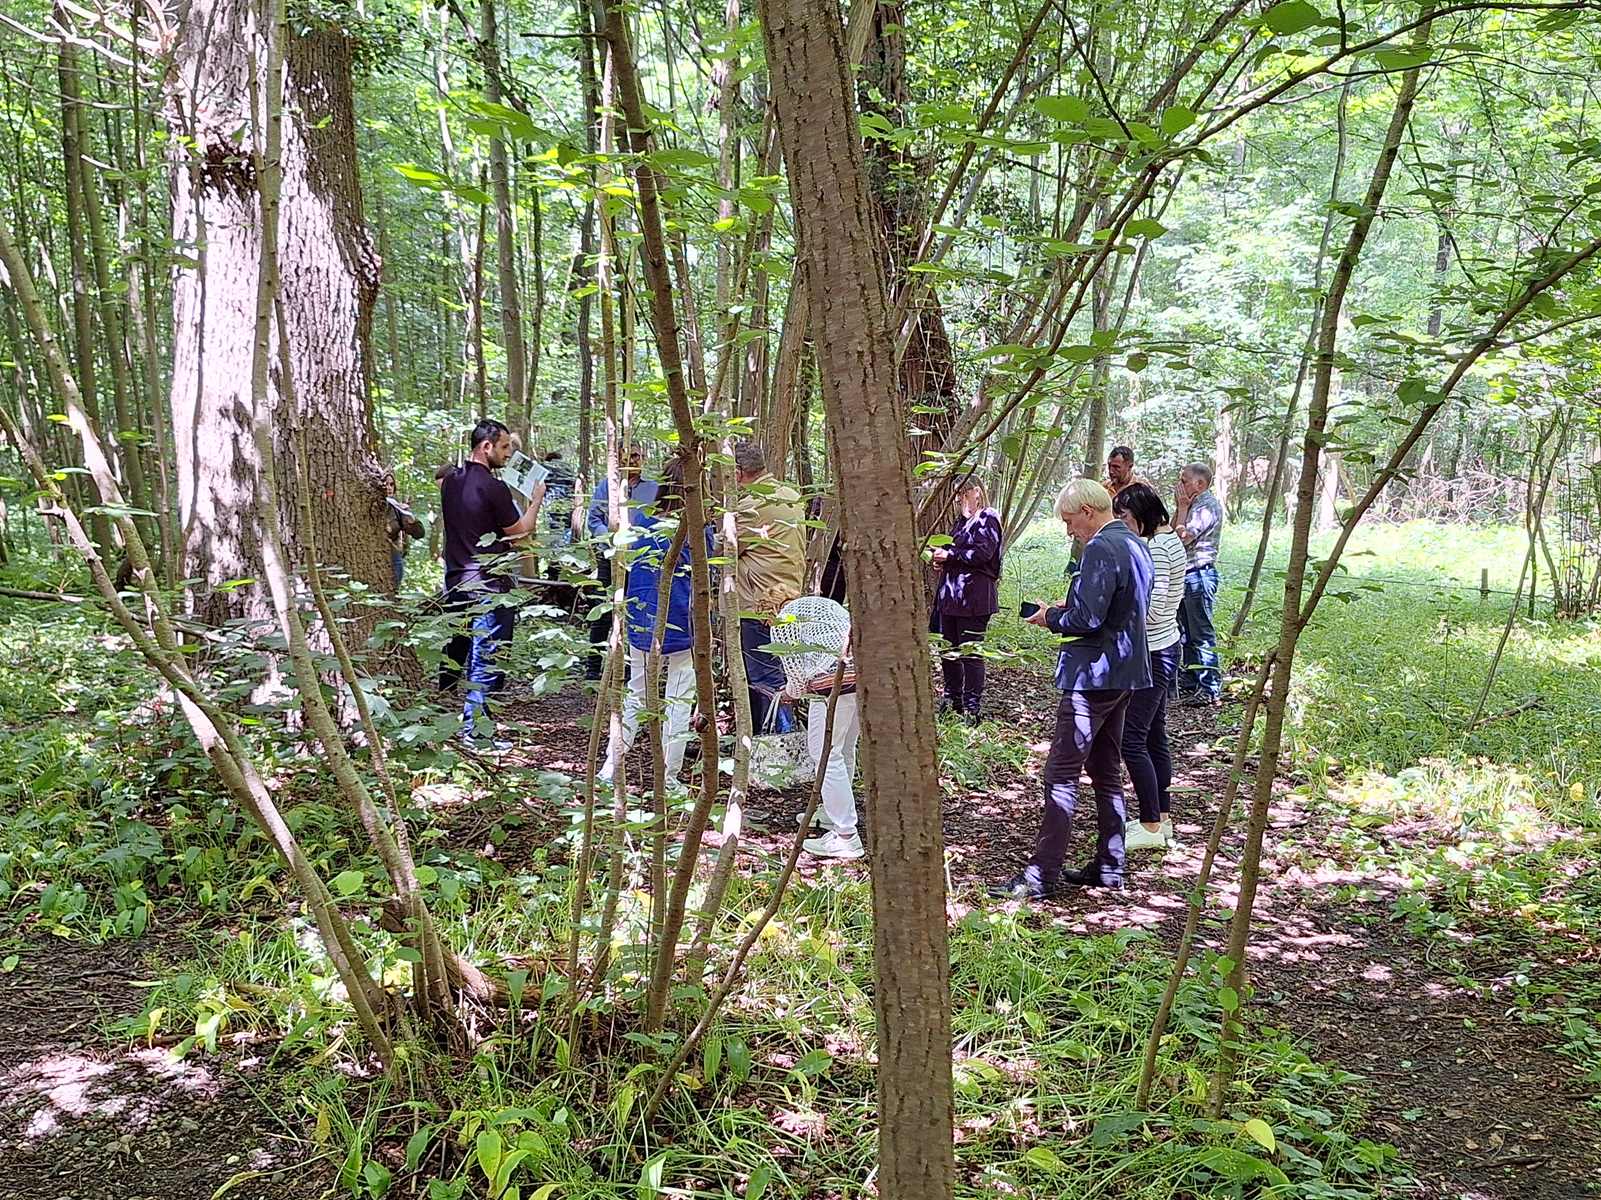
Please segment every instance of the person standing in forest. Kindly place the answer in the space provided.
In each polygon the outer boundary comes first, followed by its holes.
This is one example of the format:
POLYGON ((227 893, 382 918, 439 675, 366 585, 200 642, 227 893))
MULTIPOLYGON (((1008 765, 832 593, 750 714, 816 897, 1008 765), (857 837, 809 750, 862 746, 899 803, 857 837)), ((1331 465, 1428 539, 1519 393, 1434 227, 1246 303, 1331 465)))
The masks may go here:
POLYGON ((940 636, 950 645, 941 660, 945 697, 940 711, 951 711, 976 726, 980 720, 987 665, 978 646, 998 605, 998 587, 1002 562, 1002 534, 999 514, 989 506, 986 490, 976 476, 969 475, 957 484, 955 492, 956 514, 947 545, 934 548, 930 559, 940 572, 935 601, 940 636))
POLYGON ((1174 529, 1186 548, 1187 560, 1184 595, 1178 612, 1183 643, 1182 666, 1175 686, 1182 704, 1208 706, 1220 703, 1222 680, 1213 617, 1219 581, 1216 565, 1224 516, 1224 509, 1211 489, 1213 474, 1209 465, 1193 462, 1182 469, 1175 499, 1174 529))
POLYGON ((747 675, 752 722, 756 733, 787 733, 794 727, 790 706, 782 698, 786 678, 778 658, 768 651, 771 621, 783 606, 803 593, 805 572, 805 510, 800 493, 788 483, 775 478, 768 469, 763 449, 753 441, 741 441, 734 449, 736 476, 741 492, 735 510, 737 549, 735 580, 740 616, 741 647, 747 675))
POLYGON ((1180 647, 1177 611, 1184 593, 1187 561, 1183 543, 1171 529, 1169 513, 1155 490, 1145 483, 1134 483, 1121 490, 1113 500, 1113 512, 1134 532, 1146 541, 1154 566, 1152 590, 1146 614, 1147 644, 1151 667, 1151 685, 1131 693, 1120 747, 1139 804, 1140 822, 1125 825, 1124 851, 1163 847, 1172 843, 1170 791, 1172 772, 1166 720, 1169 691, 1177 669, 1180 647))
MULTIPOLYGON (((603 473, 594 487, 585 517, 585 529, 594 546, 597 582, 599 586, 598 602, 604 610, 590 621, 589 636, 591 650, 586 663, 586 679, 593 682, 601 679, 605 650, 612 632, 613 613, 611 607, 614 585, 613 563, 615 550, 611 542, 609 484, 603 473)), ((655 483, 643 478, 643 454, 635 447, 629 451, 622 472, 623 495, 620 503, 638 511, 650 505, 655 497, 655 483)))
POLYGON ((682 515, 683 460, 675 457, 664 467, 651 512, 632 516, 630 527, 638 533, 626 552, 628 565, 625 602, 629 673, 623 707, 621 741, 609 740, 606 759, 597 777, 608 784, 636 739, 643 711, 663 711, 662 739, 668 784, 678 779, 688 744, 696 690, 692 645, 691 574, 692 554, 712 554, 713 540, 709 529, 700 540, 687 536, 672 576, 661 644, 665 685, 665 709, 660 696, 646 697, 648 658, 658 622, 661 578, 673 537, 673 525, 682 515))
POLYGON ((462 466, 446 474, 441 482, 441 514, 444 525, 445 601, 448 609, 474 613, 464 667, 468 688, 462 711, 464 740, 478 742, 477 719, 488 715, 487 697, 501 687, 505 677, 492 666, 499 646, 512 640, 516 609, 500 600, 512 587, 512 576, 496 566, 513 553, 511 543, 536 529, 545 491, 544 482, 535 485, 527 508, 519 515, 509 486, 495 474, 513 455, 509 428, 497 420, 480 420, 469 435, 470 454, 462 466))
POLYGON ((403 582, 405 557, 410 539, 419 539, 426 536, 426 531, 411 509, 397 498, 397 482, 392 471, 385 479, 386 503, 386 533, 391 545, 394 592, 398 594, 403 582))
POLYGON ((1109 495, 1115 498, 1123 489, 1137 483, 1145 483, 1134 472, 1134 450, 1125 444, 1113 447, 1108 456, 1107 467, 1107 478, 1104 485, 1109 495))
POLYGON ((1124 873, 1124 800, 1120 743, 1131 692, 1151 685, 1145 621, 1153 583, 1153 561, 1143 541, 1112 514, 1112 499, 1100 483, 1083 478, 1071 481, 1058 496, 1055 508, 1070 537, 1085 543, 1082 563, 1065 606, 1037 607, 1028 620, 1063 637, 1055 681, 1061 693, 1050 750, 1044 768, 1044 810, 1034 853, 1022 872, 989 889, 994 897, 1031 901, 1047 897, 1060 882, 1089 887, 1122 888, 1124 873), (1089 775, 1097 803, 1097 844, 1094 860, 1082 869, 1063 870, 1081 773, 1089 775))

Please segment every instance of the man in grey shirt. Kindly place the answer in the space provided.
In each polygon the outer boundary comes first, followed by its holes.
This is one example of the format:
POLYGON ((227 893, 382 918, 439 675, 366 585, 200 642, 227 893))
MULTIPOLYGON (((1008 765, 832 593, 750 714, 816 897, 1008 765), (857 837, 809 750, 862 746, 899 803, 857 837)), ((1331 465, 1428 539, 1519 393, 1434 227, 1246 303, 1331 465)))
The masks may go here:
POLYGON ((1177 681, 1182 704, 1214 705, 1220 702, 1222 680, 1213 617, 1218 584, 1216 564, 1224 511, 1212 489, 1213 472, 1206 464, 1192 463, 1182 469, 1176 498, 1173 527, 1187 549, 1187 569, 1184 594, 1178 613, 1183 643, 1183 658, 1177 681))

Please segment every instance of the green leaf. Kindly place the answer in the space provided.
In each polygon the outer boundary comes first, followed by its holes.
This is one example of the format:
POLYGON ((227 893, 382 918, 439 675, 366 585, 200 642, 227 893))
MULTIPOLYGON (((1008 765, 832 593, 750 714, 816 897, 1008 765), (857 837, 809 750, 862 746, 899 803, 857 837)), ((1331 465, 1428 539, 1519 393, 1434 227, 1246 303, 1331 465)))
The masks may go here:
POLYGON ((405 1152, 405 1169, 408 1173, 416 1171, 432 1139, 436 1126, 426 1125, 417 1130, 408 1140, 405 1152))
POLYGON ((1191 109, 1181 105, 1175 105, 1165 110, 1161 117, 1161 130, 1164 136, 1171 138, 1193 125, 1198 118, 1191 109))
POLYGON ((1218 990, 1217 997, 1220 1005, 1225 1013, 1233 1013, 1238 1009, 1239 1005, 1238 995, 1235 989, 1227 985, 1218 990))
POLYGON ((1077 96, 1059 95, 1038 97, 1033 103, 1035 110, 1048 119, 1074 124, 1081 124, 1089 118, 1090 110, 1087 102, 1077 96))
POLYGON ((502 1155, 502 1139, 497 1131, 485 1128, 478 1133, 475 1143, 475 1151, 478 1164, 485 1177, 487 1182, 492 1182, 499 1166, 502 1155))
POLYGON ((1054 1152, 1043 1146, 1035 1146, 1021 1156, 1021 1161, 1037 1168, 1049 1171, 1059 1171, 1063 1169, 1065 1164, 1054 1152))
POLYGON ((1144 1114, 1132 1113, 1106 1115, 1097 1121, 1091 1132, 1091 1146, 1098 1148, 1105 1148, 1126 1134, 1141 1127, 1145 1120, 1144 1114))
POLYGON ((1149 365, 1149 356, 1143 352, 1136 352, 1128 356, 1125 363, 1126 369, 1134 373, 1142 372, 1149 365))
POLYGON ((358 870, 345 870, 330 881, 330 887, 334 893, 342 897, 353 895, 365 885, 365 876, 363 872, 358 870))
POLYGON ((1377 65, 1388 71, 1403 71, 1422 66, 1429 61, 1429 54, 1407 50, 1389 49, 1375 52, 1373 58, 1377 65))
POLYGON ((666 1155, 660 1154, 648 1161, 642 1171, 636 1189, 639 1200, 650 1200, 660 1194, 666 1155))
POLYGON ((626 1128, 627 1124, 636 1096, 636 1087, 631 1083, 624 1083, 619 1089, 613 1104, 613 1111, 615 1122, 620 1130, 626 1128))
POLYGON ((744 1200, 760 1200, 765 1193, 771 1179, 771 1171, 766 1165, 762 1164, 753 1169, 745 1190, 744 1200))
POLYGON ((394 165, 394 170, 404 178, 428 187, 443 188, 450 186, 450 181, 444 176, 434 171, 419 167, 410 163, 402 163, 394 165))
POLYGON ((361 1176, 361 1170, 363 1159, 361 1147, 359 1142, 352 1144, 342 1165, 339 1174, 340 1182, 347 1192, 355 1193, 361 1176))
POLYGON ((1153 218, 1137 218, 1129 222, 1125 228, 1125 236, 1130 237, 1139 237, 1156 238, 1167 232, 1167 227, 1153 218))
POLYGON ((813 1077, 817 1077, 826 1072, 833 1062, 833 1056, 824 1050, 814 1050, 805 1055, 798 1061, 793 1069, 801 1074, 813 1077))
POLYGON ((647 160, 656 166, 664 168, 685 168, 710 166, 715 160, 703 152, 685 148, 658 150, 647 155, 647 160))
POLYGON ((1244 1122, 1241 1127, 1243 1132, 1249 1136, 1270 1154, 1276 1153, 1276 1139, 1272 1128, 1263 1120, 1259 1118, 1254 1118, 1244 1122))
POLYGON ((525 969, 519 969, 508 973, 507 978, 507 985, 508 995, 513 1007, 520 1007, 525 989, 529 972, 525 969))
POLYGON ((1301 32, 1322 21, 1324 17, 1314 5, 1303 0, 1286 0, 1288 2, 1277 4, 1262 15, 1262 22, 1277 35, 1289 35, 1301 32))
POLYGON ((368 1194, 376 1200, 380 1200, 388 1191, 392 1181, 392 1175, 388 1168, 376 1161, 367 1161, 362 1172, 368 1194))
POLYGON ((708 1083, 714 1080, 720 1067, 722 1056, 722 1042, 720 1038, 712 1037, 707 1039, 703 1048, 702 1061, 703 1076, 708 1083))
POLYGON ((14 953, 7 956, 0 964, 0 973, 11 973, 16 969, 20 961, 20 956, 14 953))

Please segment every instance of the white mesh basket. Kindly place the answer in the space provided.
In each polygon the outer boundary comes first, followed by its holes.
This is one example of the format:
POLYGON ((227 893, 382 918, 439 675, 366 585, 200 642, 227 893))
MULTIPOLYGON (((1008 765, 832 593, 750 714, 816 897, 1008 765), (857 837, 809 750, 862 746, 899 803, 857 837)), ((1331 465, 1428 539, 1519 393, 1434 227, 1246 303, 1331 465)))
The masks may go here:
POLYGON ((775 645, 797 647, 793 652, 777 654, 784 671, 790 695, 805 695, 807 682, 835 668, 849 641, 851 619, 846 609, 835 601, 819 596, 802 596, 783 606, 770 628, 771 640, 775 645))

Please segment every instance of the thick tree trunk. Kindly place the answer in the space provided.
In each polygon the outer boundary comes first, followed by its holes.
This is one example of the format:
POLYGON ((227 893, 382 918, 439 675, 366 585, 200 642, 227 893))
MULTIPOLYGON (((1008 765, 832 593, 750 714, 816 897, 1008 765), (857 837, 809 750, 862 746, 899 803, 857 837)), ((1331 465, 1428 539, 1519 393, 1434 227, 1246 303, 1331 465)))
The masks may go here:
POLYGON ((813 330, 829 425, 846 471, 838 472, 848 540, 847 570, 856 645, 872 649, 857 660, 871 839, 880 1123, 878 1193, 887 1200, 939 1200, 954 1189, 949 988, 940 796, 926 640, 927 612, 922 594, 904 401, 897 384, 890 320, 838 8, 799 0, 763 0, 760 6, 780 138, 793 197, 799 271, 809 294, 813 330))
MULTIPOLYGON (((250 375, 261 230, 256 184, 240 131, 252 127, 246 69, 251 55, 265 63, 265 39, 254 30, 245 0, 196 0, 180 33, 169 96, 171 121, 194 137, 193 153, 174 139, 174 240, 193 249, 198 265, 178 271, 174 283, 173 407, 185 575, 200 580, 193 607, 206 620, 272 620, 271 602, 263 586, 262 527, 258 504, 261 464, 250 432, 250 375), (257 581, 241 587, 223 586, 240 579, 257 581)), ((340 33, 319 28, 286 46, 284 93, 282 292, 316 508, 315 542, 325 564, 375 588, 388 587, 392 568, 385 534, 383 469, 377 455, 366 384, 369 339, 380 265, 365 227, 357 172, 349 43, 340 33)), ((277 468, 285 479, 294 475, 285 421, 275 418, 277 468)), ((295 507, 285 498, 276 516, 285 544, 299 545, 295 507)), ((268 397, 275 409, 285 402, 276 376, 268 397)))

